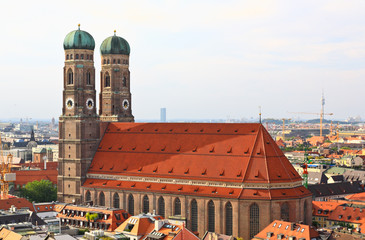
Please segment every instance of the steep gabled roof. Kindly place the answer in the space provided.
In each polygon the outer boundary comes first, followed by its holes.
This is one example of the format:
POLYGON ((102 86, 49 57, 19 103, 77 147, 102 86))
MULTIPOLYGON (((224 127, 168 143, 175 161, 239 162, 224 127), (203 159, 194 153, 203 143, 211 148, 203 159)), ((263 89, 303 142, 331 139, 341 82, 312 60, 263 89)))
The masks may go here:
POLYGON ((200 123, 110 123, 100 144, 89 169, 88 174, 105 174, 152 177, 189 179, 243 183, 272 183, 295 182, 302 181, 300 177, 266 130, 261 124, 252 123, 240 124, 200 123))

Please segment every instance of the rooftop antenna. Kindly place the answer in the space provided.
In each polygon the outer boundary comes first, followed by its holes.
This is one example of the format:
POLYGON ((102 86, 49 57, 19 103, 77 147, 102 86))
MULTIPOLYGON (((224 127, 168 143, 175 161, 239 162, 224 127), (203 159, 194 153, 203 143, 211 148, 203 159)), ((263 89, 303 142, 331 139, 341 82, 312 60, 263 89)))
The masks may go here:
POLYGON ((261 106, 259 106, 259 122, 261 125, 262 121, 261 117, 262 115, 261 110, 261 106))

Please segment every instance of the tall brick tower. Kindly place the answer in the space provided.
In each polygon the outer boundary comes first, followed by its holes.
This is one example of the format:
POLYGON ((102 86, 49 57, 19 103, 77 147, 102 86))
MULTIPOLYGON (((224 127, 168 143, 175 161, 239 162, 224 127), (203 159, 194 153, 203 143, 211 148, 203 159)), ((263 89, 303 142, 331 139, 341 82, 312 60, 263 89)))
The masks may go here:
POLYGON ((102 43, 100 48, 101 54, 101 61, 102 66, 100 78, 101 78, 100 107, 99 111, 100 117, 100 121, 107 122, 134 122, 134 118, 132 114, 131 107, 130 77, 129 64, 130 46, 126 40, 116 35, 114 30, 114 35, 105 39, 102 43))
POLYGON ((64 77, 63 103, 62 114, 59 119, 59 161, 58 184, 58 200, 62 202, 71 203, 81 203, 80 187, 85 179, 87 171, 97 147, 99 140, 99 123, 95 105, 96 96, 95 85, 95 72, 93 56, 95 45, 93 37, 87 32, 80 30, 80 25, 78 29, 67 34, 64 43, 65 56, 64 77))

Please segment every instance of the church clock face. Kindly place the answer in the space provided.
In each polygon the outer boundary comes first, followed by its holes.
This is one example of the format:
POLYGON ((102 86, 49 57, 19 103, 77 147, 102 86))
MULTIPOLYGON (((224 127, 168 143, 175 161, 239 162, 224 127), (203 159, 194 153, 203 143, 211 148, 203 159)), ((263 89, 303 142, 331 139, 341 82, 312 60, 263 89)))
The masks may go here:
POLYGON ((129 102, 126 98, 124 101, 123 99, 122 106, 123 104, 123 109, 126 110, 129 108, 129 102))
POLYGON ((94 102, 92 98, 88 98, 86 102, 86 107, 90 110, 92 110, 94 106, 94 102))
POLYGON ((67 98, 66 101, 66 105, 67 109, 72 109, 74 106, 74 102, 72 98, 67 98))

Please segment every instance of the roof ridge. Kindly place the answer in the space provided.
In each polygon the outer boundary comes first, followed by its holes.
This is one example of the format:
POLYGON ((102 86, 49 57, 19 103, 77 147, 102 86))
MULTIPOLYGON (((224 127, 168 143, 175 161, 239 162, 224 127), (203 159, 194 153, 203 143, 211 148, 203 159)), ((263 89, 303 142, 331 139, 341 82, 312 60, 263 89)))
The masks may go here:
POLYGON ((249 156, 247 166, 243 175, 242 176, 242 182, 243 182, 245 178, 251 162, 252 161, 252 157, 255 147, 257 143, 259 130, 258 130, 256 134, 256 137, 252 148, 249 156))
MULTIPOLYGON (((259 131, 260 129, 260 131, 263 144, 263 148, 265 160, 265 164, 267 176, 267 182, 270 183, 270 178, 269 173, 268 162, 266 153, 267 151, 266 152, 266 147, 264 137, 264 131, 261 129, 265 127, 261 124, 259 131)), ((271 200, 272 198, 271 191, 268 191, 269 197, 271 200)))

